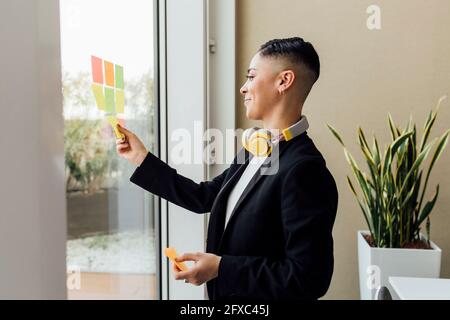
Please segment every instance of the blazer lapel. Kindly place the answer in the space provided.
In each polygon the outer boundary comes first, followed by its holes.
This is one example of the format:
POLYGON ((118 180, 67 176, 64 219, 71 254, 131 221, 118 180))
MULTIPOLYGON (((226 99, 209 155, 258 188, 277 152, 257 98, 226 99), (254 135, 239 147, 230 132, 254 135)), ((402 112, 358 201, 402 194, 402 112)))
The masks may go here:
POLYGON ((226 206, 229 193, 233 187, 239 179, 247 166, 252 156, 245 151, 245 162, 239 166, 231 176, 225 183, 217 195, 212 207, 208 229, 207 252, 216 252, 218 243, 222 234, 224 229, 225 221, 226 206))

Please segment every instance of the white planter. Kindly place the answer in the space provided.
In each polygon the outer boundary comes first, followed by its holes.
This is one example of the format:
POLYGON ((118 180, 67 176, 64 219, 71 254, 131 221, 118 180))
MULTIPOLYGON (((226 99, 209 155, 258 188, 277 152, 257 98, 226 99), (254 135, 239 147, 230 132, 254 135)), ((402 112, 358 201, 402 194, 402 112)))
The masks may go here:
POLYGON ((398 299, 388 280, 389 276, 417 277, 426 278, 440 278, 441 254, 441 249, 431 241, 430 242, 432 249, 416 249, 376 248, 370 247, 363 235, 369 234, 369 231, 357 231, 358 245, 359 271, 360 291, 361 299, 366 300, 374 300, 376 291, 379 286, 386 286, 391 293, 394 299, 398 299))

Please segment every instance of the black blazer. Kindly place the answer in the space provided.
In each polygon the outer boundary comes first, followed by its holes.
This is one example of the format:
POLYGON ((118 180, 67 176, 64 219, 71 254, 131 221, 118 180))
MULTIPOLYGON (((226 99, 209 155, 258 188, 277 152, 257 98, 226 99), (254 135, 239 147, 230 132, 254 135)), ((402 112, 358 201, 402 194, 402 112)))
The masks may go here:
POLYGON ((235 207, 224 232, 225 216, 228 195, 247 165, 252 156, 243 148, 229 168, 211 181, 197 183, 185 177, 150 153, 134 173, 130 180, 139 186, 173 203, 196 213, 204 213, 211 212, 207 240, 207 252, 216 254, 222 257, 217 278, 207 283, 208 294, 210 299, 224 300, 238 298, 263 299, 316 299, 324 295, 328 289, 331 280, 334 264, 332 230, 336 214, 338 196, 335 181, 326 167, 324 159, 309 137, 305 133, 289 141, 280 142, 278 151, 279 159, 277 175, 263 175, 258 171, 247 186, 235 207), (245 163, 238 160, 244 155, 245 163))

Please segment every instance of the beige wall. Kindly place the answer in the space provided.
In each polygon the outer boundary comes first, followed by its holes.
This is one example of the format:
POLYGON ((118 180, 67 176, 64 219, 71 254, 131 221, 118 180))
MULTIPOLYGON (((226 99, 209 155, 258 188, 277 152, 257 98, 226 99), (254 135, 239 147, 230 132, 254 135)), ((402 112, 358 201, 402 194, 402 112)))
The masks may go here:
MULTIPOLYGON (((321 58, 322 70, 321 77, 307 101, 304 110, 311 123, 310 135, 326 159, 330 170, 336 179, 340 193, 338 214, 334 230, 335 248, 335 270, 331 286, 325 299, 359 299, 357 263, 356 231, 366 226, 345 181, 345 175, 350 174, 341 149, 327 130, 325 124, 330 123, 340 131, 353 152, 357 152, 356 129, 360 124, 370 136, 374 131, 380 140, 387 142, 389 137, 386 118, 389 111, 398 122, 405 123, 411 113, 421 128, 428 112, 442 95, 450 95, 450 2, 446 0, 425 1, 421 0, 379 0, 375 1, 353 0, 338 1, 330 0, 313 1, 299 0, 237 0, 237 127, 246 128, 254 124, 246 119, 242 99, 238 91, 244 80, 245 73, 251 58, 261 44, 270 39, 300 36, 313 43, 321 58), (382 30, 372 32, 366 28, 366 8, 373 3, 381 6, 382 20, 382 30)), ((441 193, 432 216, 431 238, 443 249, 441 276, 450 278, 450 167, 450 146, 435 168, 431 186, 440 181, 441 193)), ((434 132, 439 133, 450 127, 450 99, 443 104, 434 132)))

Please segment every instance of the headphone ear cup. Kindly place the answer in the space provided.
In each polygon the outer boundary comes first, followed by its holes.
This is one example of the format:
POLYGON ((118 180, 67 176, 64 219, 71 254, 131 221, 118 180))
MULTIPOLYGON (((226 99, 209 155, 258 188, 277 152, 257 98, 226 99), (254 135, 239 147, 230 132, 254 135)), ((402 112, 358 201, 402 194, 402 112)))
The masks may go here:
POLYGON ((249 146, 250 138, 254 132, 258 130, 258 128, 249 128, 244 131, 242 135, 242 144, 245 149, 249 152, 251 152, 249 146))
POLYGON ((260 129, 252 133, 248 141, 247 140, 248 149, 246 149, 254 155, 259 157, 264 156, 268 156, 272 150, 272 141, 271 143, 272 137, 270 131, 264 129, 260 129))

